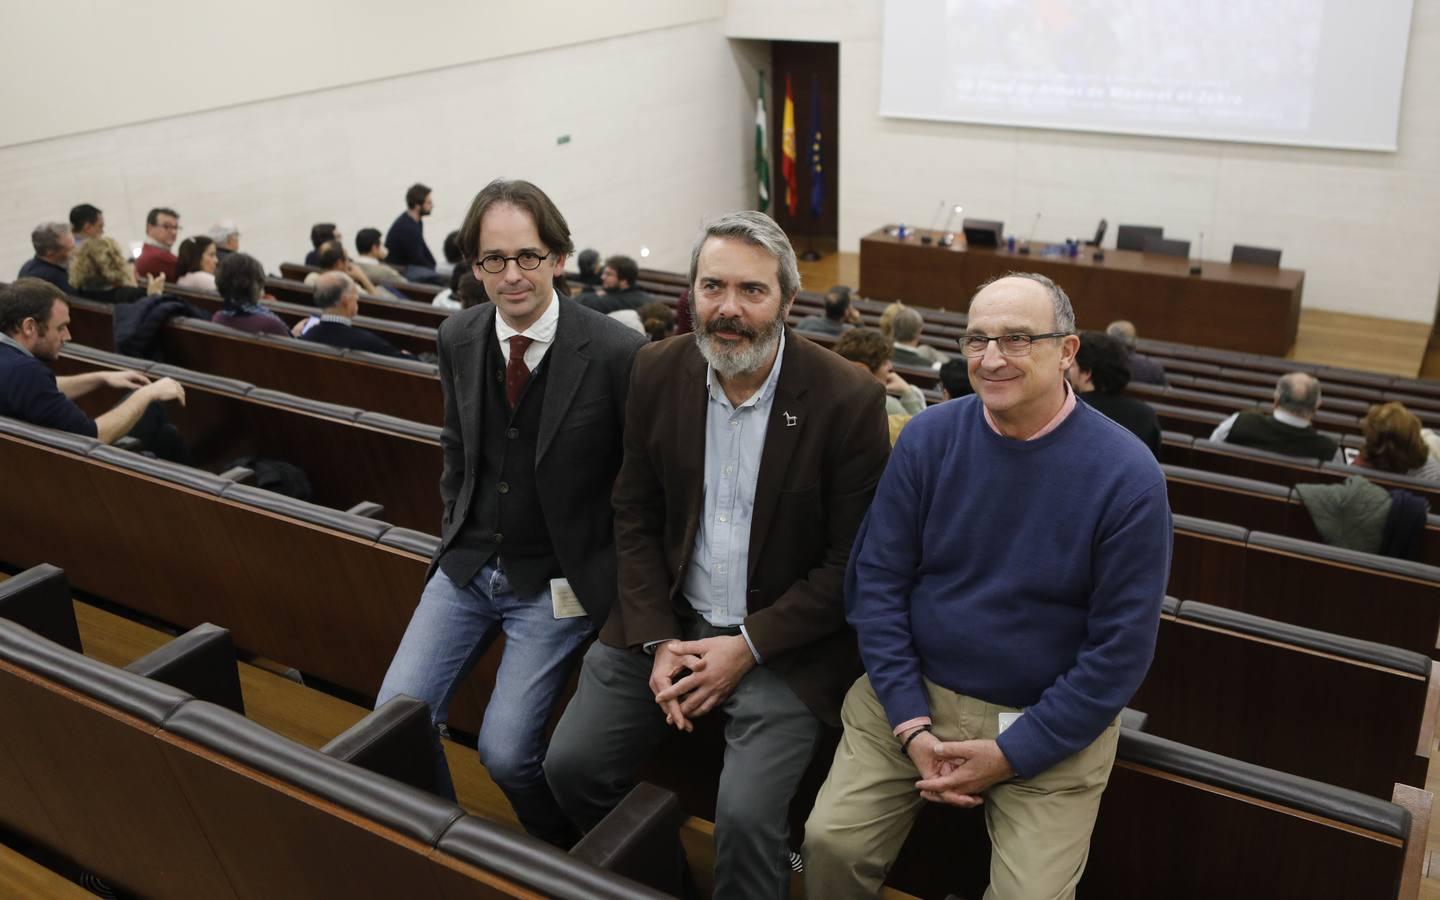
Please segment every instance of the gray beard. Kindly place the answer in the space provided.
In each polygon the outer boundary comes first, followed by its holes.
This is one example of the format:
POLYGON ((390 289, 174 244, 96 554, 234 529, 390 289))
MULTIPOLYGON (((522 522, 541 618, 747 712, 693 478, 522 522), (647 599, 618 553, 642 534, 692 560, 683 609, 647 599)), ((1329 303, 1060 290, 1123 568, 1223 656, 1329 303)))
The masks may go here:
POLYGON ((733 347, 711 338, 703 325, 694 332, 697 346, 706 362, 723 378, 730 378, 756 371, 768 361, 777 348, 783 329, 783 321, 776 319, 766 326, 744 347, 733 347))

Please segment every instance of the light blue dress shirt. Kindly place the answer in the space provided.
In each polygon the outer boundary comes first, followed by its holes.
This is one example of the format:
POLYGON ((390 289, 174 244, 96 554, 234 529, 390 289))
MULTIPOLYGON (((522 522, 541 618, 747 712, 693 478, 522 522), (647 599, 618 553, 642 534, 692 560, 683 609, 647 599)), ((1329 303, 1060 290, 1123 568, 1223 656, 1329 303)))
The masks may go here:
POLYGON ((732 405, 711 368, 707 373, 707 389, 704 500, 691 559, 681 591, 694 610, 714 627, 740 627, 753 654, 761 661, 742 624, 747 614, 749 547, 757 481, 770 416, 784 352, 784 337, 782 333, 773 369, 759 390, 738 407, 732 405))

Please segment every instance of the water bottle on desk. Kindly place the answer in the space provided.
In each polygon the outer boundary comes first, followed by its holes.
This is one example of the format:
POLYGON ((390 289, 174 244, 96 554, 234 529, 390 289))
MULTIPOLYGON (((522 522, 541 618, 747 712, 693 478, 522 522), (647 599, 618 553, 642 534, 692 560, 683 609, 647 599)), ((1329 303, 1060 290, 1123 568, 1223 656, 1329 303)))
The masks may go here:
POLYGON ((1016 239, 1012 232, 1007 238, 1006 245, 1007 253, 1013 254, 1016 249, 1016 239))

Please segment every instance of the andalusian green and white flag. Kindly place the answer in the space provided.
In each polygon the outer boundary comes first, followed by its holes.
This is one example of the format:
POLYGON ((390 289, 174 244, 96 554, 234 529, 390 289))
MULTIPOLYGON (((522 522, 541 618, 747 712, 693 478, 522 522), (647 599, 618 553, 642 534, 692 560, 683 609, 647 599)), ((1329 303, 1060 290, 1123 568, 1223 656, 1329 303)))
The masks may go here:
POLYGON ((763 212, 768 211, 770 203, 770 181, 769 152, 767 136, 767 119, 763 96, 764 73, 760 72, 760 87, 757 102, 755 141, 755 166, 758 188, 757 209, 763 212))

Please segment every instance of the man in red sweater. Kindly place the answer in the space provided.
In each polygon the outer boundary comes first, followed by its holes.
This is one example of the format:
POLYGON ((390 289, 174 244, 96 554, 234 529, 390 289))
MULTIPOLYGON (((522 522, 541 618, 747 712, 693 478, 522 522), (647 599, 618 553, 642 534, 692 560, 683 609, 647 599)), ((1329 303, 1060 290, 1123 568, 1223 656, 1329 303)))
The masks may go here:
POLYGON ((179 234, 178 213, 168 208, 154 208, 148 212, 146 226, 146 238, 141 251, 135 262, 136 275, 141 279, 154 275, 163 275, 168 283, 175 283, 177 258, 171 250, 179 234))

